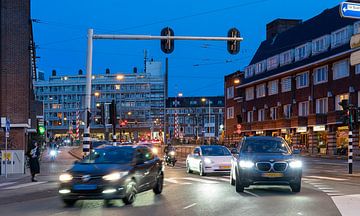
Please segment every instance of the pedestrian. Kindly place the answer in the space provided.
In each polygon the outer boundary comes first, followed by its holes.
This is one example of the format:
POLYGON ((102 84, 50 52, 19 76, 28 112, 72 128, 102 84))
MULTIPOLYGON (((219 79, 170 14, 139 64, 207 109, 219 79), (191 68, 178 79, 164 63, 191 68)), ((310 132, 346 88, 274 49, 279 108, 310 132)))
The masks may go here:
POLYGON ((33 141, 29 150, 27 154, 27 155, 29 158, 29 163, 31 175, 31 180, 32 182, 36 182, 35 177, 36 174, 40 173, 39 156, 40 158, 40 150, 36 141, 33 141))

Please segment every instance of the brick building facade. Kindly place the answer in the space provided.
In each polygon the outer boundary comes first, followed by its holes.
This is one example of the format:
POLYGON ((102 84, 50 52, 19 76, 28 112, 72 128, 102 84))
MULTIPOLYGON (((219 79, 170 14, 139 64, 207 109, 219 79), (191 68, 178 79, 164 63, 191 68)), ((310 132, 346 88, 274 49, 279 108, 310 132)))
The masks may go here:
MULTIPOLYGON (((304 22, 300 21, 279 19, 271 22, 271 28, 267 25, 267 30, 279 29, 276 34, 268 32, 266 40, 262 42, 249 65, 245 70, 244 78, 237 89, 240 100, 240 109, 242 120, 242 129, 243 135, 274 135, 282 136, 289 141, 292 145, 297 146, 312 154, 346 154, 348 142, 348 127, 343 124, 342 116, 344 113, 338 103, 343 99, 347 99, 356 106, 360 107, 360 65, 350 66, 350 54, 358 49, 351 49, 349 43, 352 35, 360 33, 360 22, 353 19, 341 18, 339 14, 339 7, 335 6, 304 22), (289 27, 276 28, 276 24, 285 26, 288 20, 289 27)), ((354 153, 359 155, 359 126, 358 122, 353 134, 354 153)))

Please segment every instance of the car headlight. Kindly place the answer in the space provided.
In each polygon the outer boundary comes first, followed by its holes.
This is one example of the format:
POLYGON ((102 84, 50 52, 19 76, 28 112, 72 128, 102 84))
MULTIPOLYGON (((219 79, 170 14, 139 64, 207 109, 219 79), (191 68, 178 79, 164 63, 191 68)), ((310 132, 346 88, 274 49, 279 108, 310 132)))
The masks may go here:
POLYGON ((155 148, 152 148, 153 155, 154 154, 158 154, 158 149, 154 147, 155 148))
POLYGON ((56 155, 56 151, 55 150, 51 150, 50 152, 50 156, 55 156, 56 155))
POLYGON ((120 179, 128 174, 128 172, 115 172, 110 174, 109 174, 102 177, 104 180, 111 181, 115 181, 120 179))
POLYGON ((175 152, 173 151, 172 150, 169 154, 172 156, 175 156, 175 152))
POLYGON ((204 163, 209 164, 213 163, 213 161, 212 160, 208 158, 204 158, 204 163))
POLYGON ((293 168, 301 168, 302 166, 302 161, 298 160, 293 160, 295 161, 291 161, 289 164, 290 167, 293 168))
POLYGON ((63 182, 67 182, 72 180, 73 179, 72 175, 71 175, 67 173, 63 173, 65 174, 61 174, 59 177, 59 181, 63 182))
POLYGON ((246 160, 240 160, 239 164, 241 168, 252 168, 254 166, 254 162, 246 160))

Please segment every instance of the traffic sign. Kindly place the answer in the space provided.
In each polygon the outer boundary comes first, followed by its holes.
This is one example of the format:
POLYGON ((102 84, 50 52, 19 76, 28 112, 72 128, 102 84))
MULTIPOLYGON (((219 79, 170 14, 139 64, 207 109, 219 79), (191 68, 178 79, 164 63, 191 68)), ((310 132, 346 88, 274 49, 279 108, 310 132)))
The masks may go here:
POLYGON ((9 136, 10 130, 10 120, 8 119, 6 119, 5 130, 6 138, 10 137, 9 136))
POLYGON ((360 19, 360 5, 359 3, 347 2, 342 2, 340 5, 340 13, 341 17, 347 18, 351 18, 360 19))

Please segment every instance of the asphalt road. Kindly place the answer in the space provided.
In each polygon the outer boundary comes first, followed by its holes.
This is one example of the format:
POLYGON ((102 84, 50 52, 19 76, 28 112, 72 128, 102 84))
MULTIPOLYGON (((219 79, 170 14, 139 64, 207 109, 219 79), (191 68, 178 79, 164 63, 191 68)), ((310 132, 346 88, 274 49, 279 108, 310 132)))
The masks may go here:
MULTIPOLYGON (((165 167, 165 185, 162 195, 155 196, 152 191, 139 194, 133 206, 126 206, 119 200, 114 201, 112 207, 105 207, 102 200, 86 201, 80 201, 72 208, 65 208, 57 195, 57 184, 56 179, 60 172, 68 167, 74 159, 67 154, 67 149, 63 149, 57 160, 53 162, 44 159, 42 163, 42 173, 38 178, 39 182, 31 183, 28 178, 0 184, 0 215, 23 215, 49 216, 84 215, 88 216, 95 215, 205 215, 300 215, 330 216, 335 215, 358 215, 360 198, 360 175, 351 176, 347 175, 347 164, 342 161, 304 158, 304 171, 302 192, 295 194, 286 186, 261 186, 251 187, 240 194, 236 193, 234 187, 230 186, 228 176, 214 175, 202 177, 196 174, 187 174, 181 162, 175 167, 165 167)), ((354 172, 360 173, 360 166, 354 166, 354 172)))

